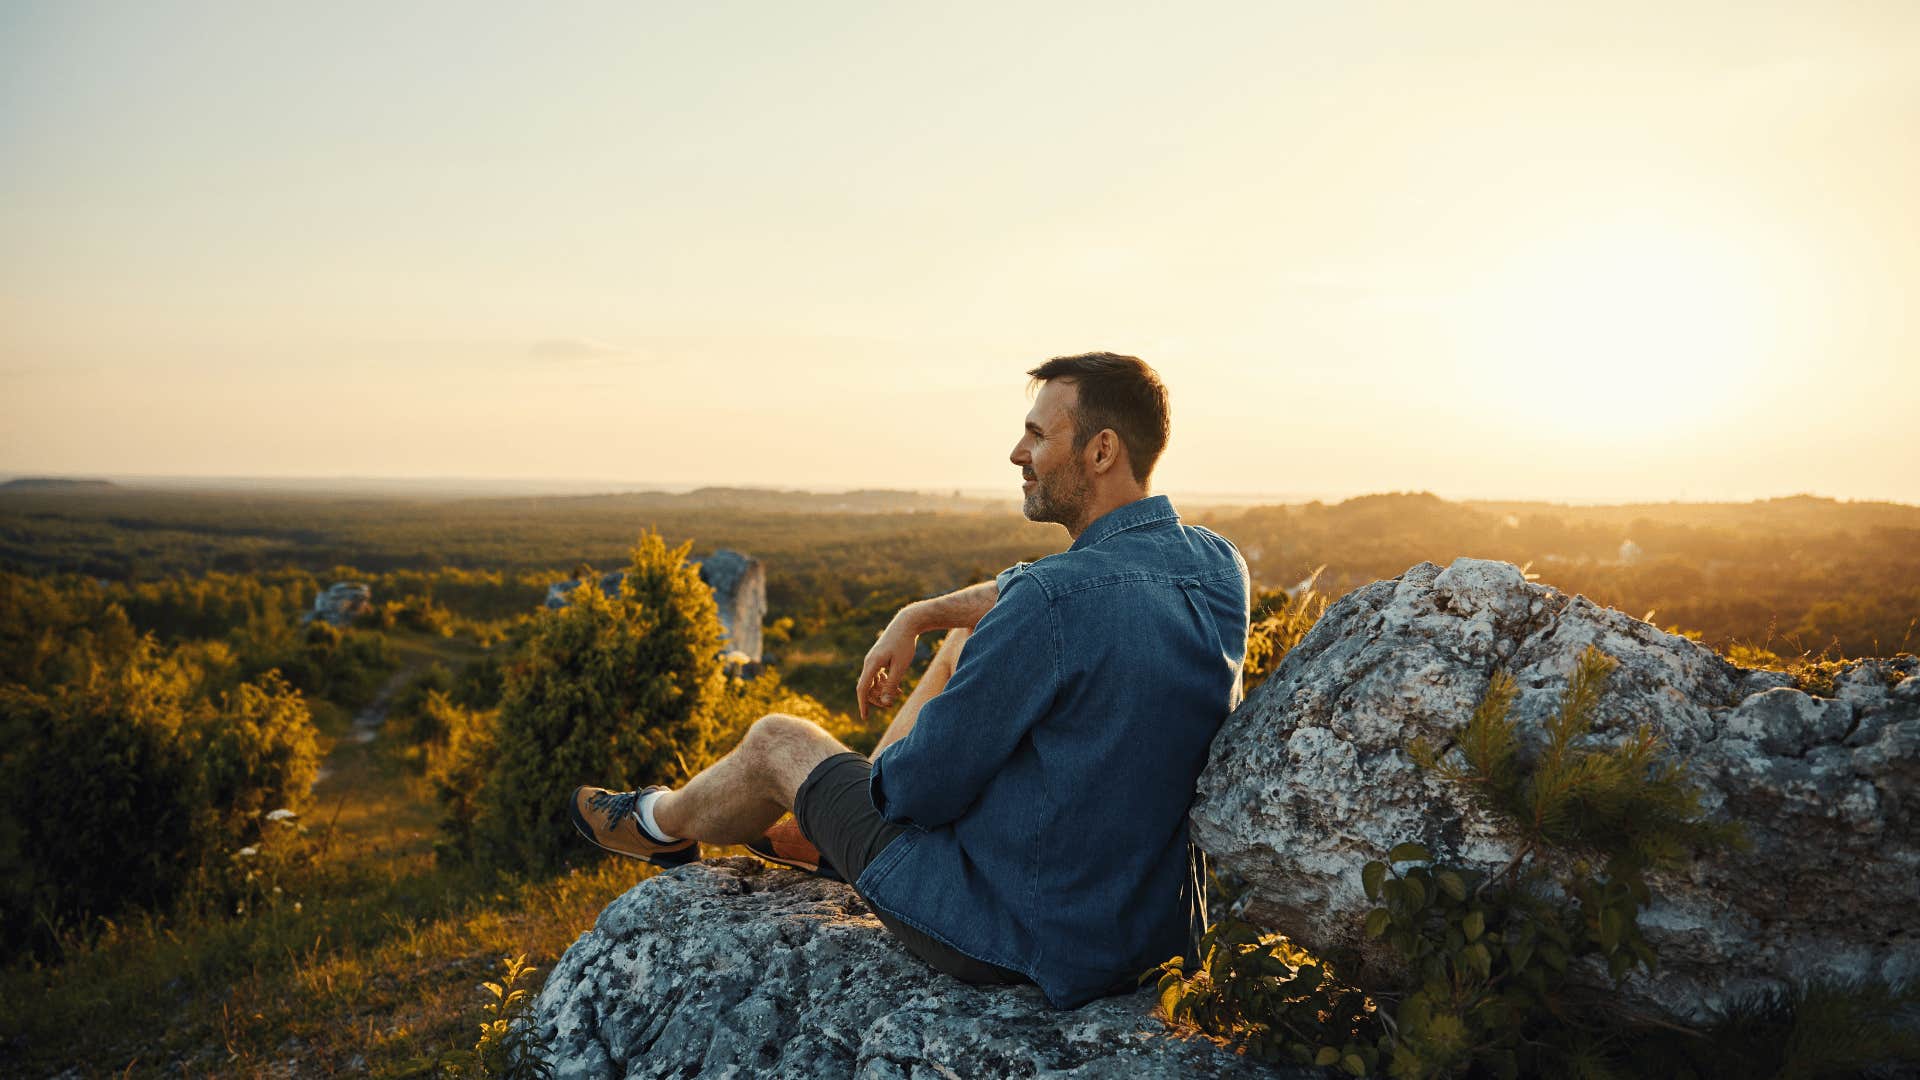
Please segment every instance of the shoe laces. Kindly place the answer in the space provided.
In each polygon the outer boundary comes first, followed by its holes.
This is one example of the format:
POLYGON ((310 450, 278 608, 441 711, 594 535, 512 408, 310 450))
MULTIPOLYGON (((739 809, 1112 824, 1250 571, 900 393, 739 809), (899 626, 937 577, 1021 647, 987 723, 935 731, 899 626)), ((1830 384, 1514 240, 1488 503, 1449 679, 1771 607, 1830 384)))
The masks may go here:
POLYGON ((606 814, 608 827, 615 827, 624 819, 635 812, 641 793, 636 791, 626 792, 601 792, 590 797, 589 802, 591 807, 606 814))

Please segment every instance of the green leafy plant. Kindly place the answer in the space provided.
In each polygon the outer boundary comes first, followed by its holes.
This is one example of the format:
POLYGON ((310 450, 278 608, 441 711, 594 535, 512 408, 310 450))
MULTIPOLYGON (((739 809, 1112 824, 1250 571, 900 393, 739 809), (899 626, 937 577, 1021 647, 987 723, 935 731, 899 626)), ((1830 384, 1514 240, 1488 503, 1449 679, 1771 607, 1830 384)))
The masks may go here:
POLYGON ((1225 918, 1205 930, 1198 943, 1199 964, 1189 971, 1185 957, 1174 957, 1158 969, 1158 1006, 1171 1023, 1191 1025, 1208 1033, 1232 1034, 1250 1055, 1265 1061, 1336 1066, 1355 1076, 1369 1075, 1381 1061, 1378 1044, 1382 1031, 1373 1002, 1360 991, 1340 981, 1331 968, 1281 935, 1264 932, 1240 919, 1225 918))
POLYGON ((482 1007, 479 1038, 470 1052, 447 1065, 449 1075, 519 1080, 548 1080, 554 1073, 548 1041, 531 1021, 532 990, 529 984, 537 969, 527 964, 525 955, 501 959, 502 973, 499 982, 488 981, 481 985, 490 998, 482 1007))

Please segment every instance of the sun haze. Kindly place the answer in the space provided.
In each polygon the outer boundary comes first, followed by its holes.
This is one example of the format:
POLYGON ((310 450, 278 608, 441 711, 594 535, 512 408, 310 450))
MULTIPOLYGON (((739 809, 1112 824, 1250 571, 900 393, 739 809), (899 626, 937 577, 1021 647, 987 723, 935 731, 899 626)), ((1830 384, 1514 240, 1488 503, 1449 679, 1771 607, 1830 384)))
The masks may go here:
POLYGON ((1157 484, 1171 491, 1321 496, 1422 488, 1450 496, 1584 500, 1761 497, 1796 492, 1920 502, 1913 409, 1920 387, 1912 298, 1920 287, 1920 5, 1898 1, 1812 5, 1685 3, 1381 5, 654 5, 9 5, 0 9, 0 472, 129 475, 589 478, 670 484, 1019 489, 1007 457, 1025 409, 1022 372, 1048 356, 1106 348, 1143 356, 1170 384, 1175 429, 1157 484))

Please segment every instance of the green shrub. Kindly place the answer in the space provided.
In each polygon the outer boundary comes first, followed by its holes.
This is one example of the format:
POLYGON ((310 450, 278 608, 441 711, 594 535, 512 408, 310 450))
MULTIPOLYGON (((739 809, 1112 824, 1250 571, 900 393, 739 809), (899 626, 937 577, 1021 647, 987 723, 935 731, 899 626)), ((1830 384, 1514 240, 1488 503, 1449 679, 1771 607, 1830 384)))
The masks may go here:
POLYGON ((122 606, 108 602, 101 587, 87 578, 71 577, 44 579, 0 572, 0 685, 11 684, 39 690, 80 679, 95 662, 123 662, 132 652, 139 637, 122 606))
POLYGON ((492 709, 498 706, 503 695, 506 666, 501 659, 501 654, 509 650, 496 645, 495 652, 465 665, 459 672, 450 693, 455 703, 473 709, 492 709))
POLYGON ((446 730, 444 738, 424 743, 408 752, 416 755, 441 807, 438 836, 434 846, 438 856, 460 862, 476 861, 480 853, 474 826, 480 817, 482 791, 495 768, 497 745, 498 711, 475 712, 434 695, 429 704, 446 730))
POLYGON ((388 712, 384 731, 404 744, 411 746, 445 739, 444 718, 429 715, 429 700, 435 694, 447 700, 455 685, 455 676, 445 665, 436 661, 430 664, 395 696, 388 712))
POLYGON ((465 847, 491 863, 526 870, 551 870, 584 853, 566 812, 567 793, 582 783, 622 789, 682 781, 706 765, 735 733, 722 713, 727 682, 719 658, 721 630, 712 594, 685 559, 688 547, 668 548, 657 534, 648 533, 637 544, 618 596, 606 596, 590 585, 575 590, 565 608, 543 614, 534 624, 520 659, 508 670, 487 772, 469 825, 456 825, 454 850, 465 847))
POLYGON ((0 693, 0 896, 7 944, 46 947, 61 926, 137 905, 153 908, 169 905, 193 880, 217 873, 231 854, 257 836, 266 810, 300 806, 312 785, 318 758, 314 729, 302 697, 273 674, 217 692, 204 671, 179 657, 163 655, 149 638, 118 668, 96 667, 74 682, 39 693, 15 687, 0 693))
POLYGON ((295 689, 314 698, 326 698, 348 708, 356 708, 370 702, 396 665, 384 635, 370 630, 340 629, 318 619, 306 626, 295 643, 247 640, 243 669, 250 677, 276 670, 295 689))
POLYGON ((532 1022, 536 969, 527 964, 525 955, 501 959, 501 980, 482 983, 482 989, 491 997, 481 1008, 480 1036, 472 1049, 446 1062, 448 1076, 486 1078, 493 1080, 550 1080, 555 1070, 548 1061, 553 1049, 532 1022))
POLYGON ((1315 571, 1293 595, 1281 590, 1264 591, 1255 598, 1242 674, 1243 688, 1248 693, 1265 681, 1289 652, 1303 639, 1329 605, 1329 598, 1314 587, 1324 566, 1315 571))

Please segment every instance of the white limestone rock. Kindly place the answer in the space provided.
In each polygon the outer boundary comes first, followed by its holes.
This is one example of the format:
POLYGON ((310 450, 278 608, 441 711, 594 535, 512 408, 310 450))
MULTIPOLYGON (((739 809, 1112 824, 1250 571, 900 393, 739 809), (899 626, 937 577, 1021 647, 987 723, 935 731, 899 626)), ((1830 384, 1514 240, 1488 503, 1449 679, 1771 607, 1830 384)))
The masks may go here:
POLYGON ((1776 980, 1820 976, 1920 977, 1920 687, 1920 662, 1911 657, 1853 662, 1837 676, 1832 698, 1805 695, 1784 674, 1738 668, 1703 646, 1584 599, 1528 582, 1511 564, 1461 558, 1445 569, 1426 563, 1341 598, 1223 727, 1201 780, 1191 822, 1199 845, 1251 884, 1247 915, 1326 955, 1347 955, 1377 974, 1391 967, 1360 930, 1367 908, 1360 868, 1403 840, 1421 841, 1443 861, 1495 872, 1515 851, 1511 833, 1469 804, 1459 788, 1417 769, 1403 749, 1418 735, 1442 741, 1471 714, 1496 668, 1508 670, 1521 690, 1513 712, 1536 745, 1582 650, 1593 644, 1618 661, 1599 709, 1594 738, 1615 739, 1650 722, 1689 766, 1713 815, 1742 821, 1752 847, 1701 859, 1680 873, 1652 878, 1655 902, 1642 916, 1643 930, 1660 952, 1660 971, 1630 978, 1628 995, 1684 1017, 1776 980))
POLYGON ((652 877, 611 903, 556 964, 535 1003, 532 1021, 550 1040, 557 1077, 713 1077, 869 1078, 1030 1076, 1118 1080, 1141 1078, 1308 1078, 1319 1072, 1265 1067, 1199 1038, 1181 1038, 1152 1014, 1152 989, 1066 1011, 1051 1010, 1032 986, 977 988, 938 973, 898 945, 850 888, 744 857, 697 863, 652 877))

